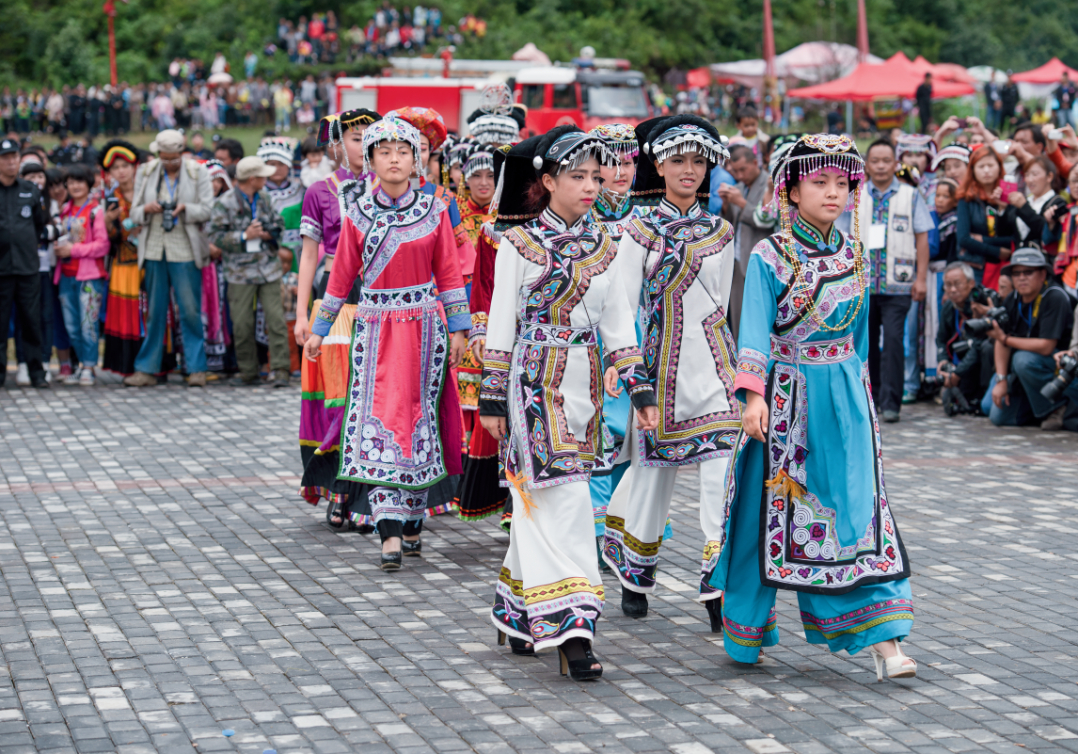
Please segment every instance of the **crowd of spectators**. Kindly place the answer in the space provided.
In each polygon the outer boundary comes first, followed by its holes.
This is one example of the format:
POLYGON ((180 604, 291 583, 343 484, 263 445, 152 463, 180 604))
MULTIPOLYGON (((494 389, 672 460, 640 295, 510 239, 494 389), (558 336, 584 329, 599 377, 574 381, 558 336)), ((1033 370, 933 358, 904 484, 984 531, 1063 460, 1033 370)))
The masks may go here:
POLYGON ((301 142, 267 131, 256 155, 246 155, 240 142, 225 137, 208 146, 201 133, 163 129, 146 152, 123 140, 112 140, 94 153, 65 139, 50 152, 13 134, 0 138, 0 333, 5 346, 0 352, 0 386, 7 378, 7 340, 14 337, 17 362, 15 384, 45 387, 56 379, 68 385, 93 386, 102 368, 124 376, 127 386, 155 386, 179 367, 192 387, 232 375, 235 385, 252 385, 267 380, 286 387, 299 368, 299 353, 287 336, 286 319, 293 318, 301 206, 306 188, 336 169, 312 136, 301 142), (54 349, 57 368, 49 371, 54 349))

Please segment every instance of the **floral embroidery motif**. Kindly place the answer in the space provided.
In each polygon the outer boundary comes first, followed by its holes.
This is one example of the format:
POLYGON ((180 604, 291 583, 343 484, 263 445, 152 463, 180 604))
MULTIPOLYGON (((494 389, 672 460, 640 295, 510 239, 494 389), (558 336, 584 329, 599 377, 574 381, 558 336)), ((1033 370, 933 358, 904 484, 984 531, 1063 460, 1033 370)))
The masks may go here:
POLYGON ((416 287, 385 290, 364 290, 355 314, 355 330, 351 354, 351 381, 341 439, 341 468, 339 478, 368 483, 379 486, 418 489, 429 487, 444 477, 446 470, 440 440, 439 401, 448 362, 448 331, 440 316, 438 299, 433 294, 433 282, 416 287), (391 319, 414 319, 421 323, 421 364, 420 373, 422 401, 412 436, 412 446, 407 454, 377 417, 374 406, 375 372, 383 325, 391 319))
POLYGON ((694 463, 730 454, 740 425, 740 412, 733 396, 735 348, 721 305, 701 324, 711 348, 717 374, 726 388, 729 410, 713 412, 681 421, 675 420, 676 382, 672 377, 677 371, 685 322, 683 300, 685 293, 697 278, 704 260, 725 250, 733 235, 732 226, 720 217, 704 214, 696 204, 685 217, 665 200, 648 215, 635 216, 627 231, 632 238, 649 252, 659 252, 658 258, 645 275, 642 297, 644 328, 642 351, 650 382, 654 387, 660 413, 660 424, 657 430, 639 436, 641 466, 668 466, 694 463))
MULTIPOLYGON (((790 481, 765 486, 764 507, 761 518, 761 556, 763 560, 762 582, 767 586, 818 593, 843 593, 865 584, 908 577, 909 567, 885 493, 879 431, 868 381, 863 380, 875 429, 873 439, 876 457, 874 511, 862 536, 853 544, 843 545, 838 539, 835 510, 825 507, 811 491, 806 468, 808 408, 807 383, 792 354, 787 361, 776 361, 769 385, 770 420, 767 441, 767 479, 790 481)), ((844 339, 818 344, 821 352, 834 348, 841 352, 844 339)), ((780 353, 789 343, 773 339, 771 351, 780 353)), ((799 347, 804 351, 816 344, 804 344, 799 347)))
MULTIPOLYGON (((529 486, 539 488, 589 479, 600 444, 601 413, 597 411, 581 437, 568 431, 560 390, 570 348, 587 348, 589 363, 589 391, 592 405, 602 406, 602 366, 595 327, 572 327, 570 316, 589 288, 591 279, 607 270, 616 253, 612 242, 597 225, 586 220, 568 229, 546 214, 534 221, 508 230, 504 237, 523 258, 544 268, 542 273, 525 293, 518 319, 517 343, 512 355, 496 355, 492 364, 490 351, 485 362, 481 400, 507 400, 514 417, 511 427, 526 428, 527 437, 514 430, 503 447, 502 462, 507 475, 524 479, 529 486)), ((634 386, 647 383, 636 348, 620 351, 623 379, 631 380, 634 386)))
POLYGON ((559 643, 565 638, 576 636, 591 639, 594 635, 595 625, 605 605, 605 596, 602 584, 592 585, 586 577, 574 577, 550 584, 524 589, 521 581, 512 578, 508 570, 503 567, 497 584, 492 618, 496 625, 508 634, 534 643, 536 649, 559 643))
POLYGON ((606 519, 606 530, 603 545, 603 558, 611 567, 617 571, 622 581, 635 584, 641 592, 650 592, 654 590, 656 579, 658 556, 662 541, 662 536, 655 542, 645 543, 626 532, 624 519, 607 514, 606 519))

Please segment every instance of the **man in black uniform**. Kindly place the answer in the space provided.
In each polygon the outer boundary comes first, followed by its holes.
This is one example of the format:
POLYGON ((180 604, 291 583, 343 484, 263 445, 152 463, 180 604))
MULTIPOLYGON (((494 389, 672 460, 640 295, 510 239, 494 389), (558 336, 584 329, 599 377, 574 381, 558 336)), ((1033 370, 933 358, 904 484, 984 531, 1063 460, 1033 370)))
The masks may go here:
POLYGON ((10 139, 1 139, 0 144, 0 332, 3 336, 4 347, 0 349, 0 387, 5 382, 7 353, 6 342, 13 301, 21 324, 26 357, 32 385, 39 388, 48 387, 42 361, 40 310, 41 303, 38 248, 40 239, 50 231, 38 187, 32 182, 19 178, 19 143, 10 139))

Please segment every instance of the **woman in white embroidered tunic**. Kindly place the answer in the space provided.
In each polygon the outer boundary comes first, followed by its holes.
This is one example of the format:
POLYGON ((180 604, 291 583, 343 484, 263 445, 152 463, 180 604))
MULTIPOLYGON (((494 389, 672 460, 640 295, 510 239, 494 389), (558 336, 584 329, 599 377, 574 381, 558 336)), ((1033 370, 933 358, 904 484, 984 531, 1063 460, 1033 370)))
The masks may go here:
POLYGON ((455 365, 466 347, 470 316, 453 233, 444 203, 434 196, 410 189, 409 178, 419 163, 419 131, 404 121, 387 117, 370 126, 364 134, 364 151, 379 177, 378 189, 346 204, 340 240, 326 293, 304 349, 307 359, 314 361, 356 279, 360 280, 359 302, 356 306, 348 396, 341 433, 339 478, 368 485, 370 507, 383 544, 382 569, 397 570, 401 564, 403 524, 424 518, 428 489, 450 474, 460 474, 460 414, 453 390, 447 390, 447 368, 455 365))
MULTIPOLYGON (((597 126, 588 132, 601 138, 617 159, 617 165, 600 167, 603 184, 591 211, 593 219, 601 225, 616 246, 620 241, 636 209, 632 192, 639 153, 639 143, 634 129, 631 125, 614 123, 597 126)), ((598 555, 601 569, 609 569, 602 557, 602 546, 607 512, 611 496, 629 469, 628 455, 620 453, 632 414, 631 402, 627 393, 622 388, 618 396, 608 396, 604 399, 602 414, 602 428, 605 453, 597 458, 590 485, 598 555)))
POLYGON ((643 353, 648 374, 656 389, 660 420, 658 428, 650 434, 633 433, 628 442, 633 468, 613 496, 607 516, 603 556, 622 582, 622 611, 633 618, 647 615, 647 595, 655 590, 658 559, 678 468, 690 464, 699 465, 700 517, 706 543, 703 560, 706 569, 723 528, 723 481, 740 424, 739 408, 733 397, 735 349, 725 313, 733 270, 732 228, 722 217, 708 214, 698 202, 709 195, 707 180, 713 168, 728 156, 716 128, 697 115, 680 115, 646 122, 637 128, 645 155, 637 177, 637 192, 644 198, 662 196, 654 211, 632 218, 619 246, 619 278, 627 303, 634 307, 639 300, 643 311, 643 353))
POLYGON ((597 455, 602 452, 599 414, 603 384, 612 388, 620 374, 646 428, 655 425, 654 393, 644 374, 629 307, 613 286, 617 257, 613 242, 588 215, 599 189, 599 160, 611 159, 601 140, 573 126, 563 126, 512 147, 506 159, 499 221, 531 221, 505 231, 497 254, 480 397, 481 424, 502 443, 502 459, 515 510, 509 548, 500 575, 491 616, 501 643, 507 633, 515 654, 532 654, 534 650, 558 646, 562 670, 578 680, 600 677, 602 670, 589 649, 605 599, 595 552, 588 481, 597 455), (609 367, 604 375, 596 336, 602 336, 609 367))
POLYGON ((849 136, 805 135, 787 150, 772 172, 781 219, 780 232, 757 245, 750 258, 741 321, 736 395, 747 403, 726 495, 730 511, 718 561, 707 585, 720 594, 725 650, 737 662, 756 663, 761 647, 778 644, 774 607, 777 589, 796 590, 807 640, 853 654, 868 647, 876 662, 878 677, 913 677, 917 663, 903 655, 897 641, 909 634, 913 619, 908 562, 885 490, 878 424, 868 379, 867 270, 859 234, 856 195, 864 177, 862 160, 849 136), (849 203, 853 203, 854 238, 846 237, 832 225, 849 203))

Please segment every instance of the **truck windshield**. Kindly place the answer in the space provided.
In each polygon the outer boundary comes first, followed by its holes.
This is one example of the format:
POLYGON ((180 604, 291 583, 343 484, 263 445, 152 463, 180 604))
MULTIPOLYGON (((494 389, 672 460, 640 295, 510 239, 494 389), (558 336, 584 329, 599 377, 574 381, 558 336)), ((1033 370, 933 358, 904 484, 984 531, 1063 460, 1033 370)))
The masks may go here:
POLYGON ((639 87, 615 86, 588 86, 587 91, 587 104, 588 114, 595 117, 613 118, 618 117, 631 117, 644 118, 648 116, 647 102, 643 89, 639 87))

